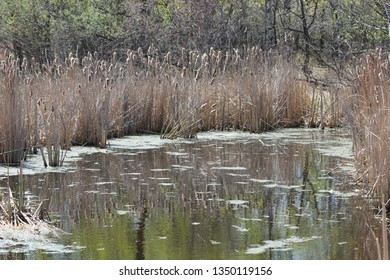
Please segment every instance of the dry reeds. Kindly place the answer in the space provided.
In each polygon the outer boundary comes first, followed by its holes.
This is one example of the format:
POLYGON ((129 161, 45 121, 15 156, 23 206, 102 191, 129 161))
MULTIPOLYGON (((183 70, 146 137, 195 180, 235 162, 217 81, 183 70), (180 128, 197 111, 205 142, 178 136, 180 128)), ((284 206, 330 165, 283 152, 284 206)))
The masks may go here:
POLYGON ((18 165, 24 156, 26 141, 26 124, 25 120, 26 116, 26 108, 24 105, 24 94, 21 89, 19 90, 20 84, 19 86, 20 80, 13 64, 16 62, 11 55, 7 61, 2 61, 1 66, 2 70, 0 74, 2 81, 0 85, 0 163, 8 165, 18 165))
POLYGON ((110 60, 101 60, 96 52, 81 59, 70 54, 63 62, 57 57, 51 64, 37 65, 34 60, 21 62, 11 56, 2 64, 1 89, 4 118, 1 119, 0 142, 2 161, 17 164, 23 156, 24 150, 41 151, 44 160, 51 166, 61 166, 67 149, 74 145, 91 145, 105 148, 110 137, 118 137, 138 132, 159 133, 164 138, 194 138, 199 130, 217 130, 236 129, 258 132, 276 128, 303 125, 304 115, 307 110, 307 83, 298 79, 295 69, 281 54, 264 53, 256 48, 244 48, 240 51, 228 52, 217 51, 211 48, 208 54, 182 50, 180 57, 174 57, 169 53, 163 56, 150 47, 145 54, 142 50, 128 51, 126 62, 121 62, 115 52, 110 60))
POLYGON ((388 259, 388 244, 387 237, 388 233, 386 215, 387 210, 389 206, 390 188, 390 151, 389 147, 390 131, 387 127, 390 121, 390 99, 388 93, 390 90, 390 65, 389 58, 380 50, 369 54, 360 61, 360 65, 356 69, 356 75, 357 85, 353 88, 353 92, 346 98, 345 107, 353 133, 353 144, 357 167, 361 180, 371 188, 366 193, 378 197, 378 206, 382 214, 383 240, 382 246, 383 250, 382 258, 388 259))
POLYGON ((18 199, 14 198, 9 182, 7 182, 7 196, 2 197, 3 193, 0 194, 0 226, 6 225, 15 226, 23 225, 28 226, 33 226, 40 222, 45 220, 49 222, 50 218, 46 210, 47 209, 42 208, 42 202, 33 209, 33 205, 29 202, 26 203, 25 196, 24 184, 23 179, 23 165, 20 165, 18 199))
POLYGON ((389 59, 379 52, 369 54, 365 59, 361 59, 360 66, 356 68, 357 83, 348 99, 350 106, 347 108, 350 113, 350 119, 353 129, 353 137, 354 151, 364 182, 369 182, 372 186, 371 193, 375 193, 380 194, 385 193, 387 198, 390 193, 390 184, 389 162, 390 158, 389 141, 390 131, 386 127, 390 120, 390 99, 387 93, 390 89, 390 84, 388 79, 390 75, 389 59))

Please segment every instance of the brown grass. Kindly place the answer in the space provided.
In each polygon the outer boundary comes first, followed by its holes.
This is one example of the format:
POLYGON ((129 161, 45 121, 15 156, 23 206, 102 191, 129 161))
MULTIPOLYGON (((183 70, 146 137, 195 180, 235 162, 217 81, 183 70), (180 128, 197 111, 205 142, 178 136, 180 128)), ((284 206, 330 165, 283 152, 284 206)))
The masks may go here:
POLYGON ((36 153, 40 149, 46 165, 61 166, 66 150, 73 145, 89 145, 106 148, 109 138, 122 136, 134 133, 158 133, 164 138, 194 138, 199 131, 216 129, 217 130, 238 129, 257 133, 271 129, 303 125, 309 108, 308 95, 309 87, 307 83, 299 79, 296 69, 289 63, 287 58, 279 54, 265 53, 256 48, 224 53, 211 48, 209 53, 187 52, 183 50, 180 57, 173 58, 170 53, 163 56, 151 48, 145 54, 142 50, 128 51, 126 63, 120 63, 115 52, 110 60, 100 60, 97 54, 89 54, 81 59, 71 54, 62 61, 58 57, 49 65, 38 65, 33 61, 20 63, 10 55, 2 65, 1 76, 2 114, 0 136, 2 162, 17 164, 23 156, 23 151, 27 149, 36 153), (14 104, 11 111, 9 104, 14 104))
POLYGON ((3 71, 0 75, 2 81, 0 85, 0 162, 9 165, 18 165, 24 156, 24 150, 25 146, 27 129, 26 124, 26 109, 24 105, 24 97, 23 92, 18 91, 20 80, 17 73, 14 68, 13 63, 15 63, 11 55, 7 61, 3 61, 1 66, 3 71))
POLYGON ((356 69, 356 75, 357 85, 352 89, 352 93, 347 96, 345 107, 353 132, 353 146, 360 179, 369 187, 367 194, 377 197, 382 221, 382 245, 383 253, 381 257, 385 259, 389 259, 387 238, 388 232, 386 214, 386 210, 389 206, 388 200, 390 196, 390 167, 389 163, 390 159, 390 130, 387 128, 390 121, 390 100, 388 92, 390 91, 390 69, 389 58, 383 55, 382 50, 378 50, 369 54, 360 61, 360 65, 356 69))

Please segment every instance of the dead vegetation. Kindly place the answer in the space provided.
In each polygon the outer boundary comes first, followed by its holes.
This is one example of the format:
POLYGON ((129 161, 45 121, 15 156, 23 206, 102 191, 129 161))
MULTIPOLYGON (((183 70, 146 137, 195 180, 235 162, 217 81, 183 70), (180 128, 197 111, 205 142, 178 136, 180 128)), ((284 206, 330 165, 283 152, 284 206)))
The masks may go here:
MULTIPOLYGON (((389 58, 380 51, 367 55, 356 69, 356 86, 350 87, 335 85, 326 87, 304 81, 289 58, 279 54, 265 53, 256 48, 244 48, 240 51, 224 52, 212 49, 207 53, 182 50, 181 57, 174 57, 169 53, 162 56, 150 47, 145 54, 141 49, 128 51, 127 57, 120 60, 114 52, 110 60, 101 60, 98 54, 89 54, 81 59, 71 54, 65 59, 56 58, 51 64, 38 65, 33 59, 20 61, 6 52, 0 68, 0 163, 8 165, 19 165, 28 153, 41 153, 44 166, 61 166, 67 151, 72 145, 89 145, 105 148, 110 138, 137 133, 158 133, 163 138, 194 138, 200 130, 243 130, 257 133, 281 127, 291 127, 307 125, 311 127, 339 126, 345 115, 353 132, 353 146, 360 180, 371 188, 366 192, 378 198, 382 224, 382 247, 381 258, 388 258, 386 209, 390 207, 389 139, 390 135, 386 127, 390 120, 390 100, 387 93, 390 89, 389 58), (340 92, 344 92, 344 99, 340 99, 340 92)), ((34 225, 43 219, 39 205, 35 211, 19 208, 10 191, 9 202, 0 204, 0 221, 16 225, 23 224, 34 225)))
POLYGON ((311 91, 311 85, 299 78, 299 73, 286 56, 275 53, 265 53, 256 48, 246 48, 229 52, 216 51, 212 47, 208 53, 182 50, 181 56, 173 57, 170 53, 162 55, 150 47, 145 54, 141 49, 128 51, 126 58, 119 59, 114 52, 110 60, 102 60, 97 53, 81 58, 70 54, 64 59, 56 58, 51 64, 38 65, 34 59, 21 61, 6 53, 1 63, 0 76, 1 84, 0 157, 0 162, 11 165, 18 165, 28 152, 41 153, 45 166, 61 166, 67 151, 72 145, 89 145, 105 148, 109 138, 138 133, 158 133, 164 138, 194 138, 198 131, 238 129, 256 133, 280 127, 302 126, 310 117, 312 125, 318 124, 318 106, 312 105, 325 102, 307 93, 311 91))
POLYGON ((389 196, 390 198, 390 175, 389 171, 390 151, 389 146, 390 132, 388 128, 388 124, 390 120, 390 99, 388 93, 390 89, 390 69, 389 58, 380 50, 376 50, 360 60, 360 64, 355 71, 357 84, 346 93, 346 97, 344 105, 353 134, 353 148, 355 156, 359 180, 367 187, 366 194, 370 197, 376 198, 378 210, 376 214, 380 216, 382 227, 382 242, 380 247, 378 239, 378 250, 380 258, 385 259, 389 259, 388 246, 388 236, 389 230, 387 218, 387 214, 390 207, 389 196), (382 253, 380 252, 379 248, 383 248, 382 253))
POLYGON ((6 192, 0 192, 0 226, 11 226, 23 228, 32 228, 41 223, 42 222, 49 222, 50 218, 48 213, 44 207, 43 209, 43 202, 38 203, 30 200, 26 198, 25 193, 23 177, 23 166, 21 163, 20 169, 18 186, 17 193, 17 197, 15 198, 10 186, 9 182, 7 180, 6 187, 6 192))

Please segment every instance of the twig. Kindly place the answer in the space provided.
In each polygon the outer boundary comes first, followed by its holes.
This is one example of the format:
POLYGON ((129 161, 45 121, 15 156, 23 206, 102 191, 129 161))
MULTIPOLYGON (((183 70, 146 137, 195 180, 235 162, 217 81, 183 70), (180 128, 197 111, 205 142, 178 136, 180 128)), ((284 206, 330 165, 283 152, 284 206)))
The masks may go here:
POLYGON ((376 236, 374 232, 370 226, 366 223, 366 225, 370 230, 370 231, 374 238, 376 242, 377 252, 378 256, 378 260, 382 260, 381 252, 380 247, 379 239, 376 236))
POLYGON ((41 207, 43 203, 44 202, 41 202, 35 211, 33 215, 33 219, 34 218, 38 217, 39 212, 41 207))
POLYGON ((9 214, 7 212, 0 203, 0 207, 3 212, 6 216, 8 218, 10 218, 9 214))

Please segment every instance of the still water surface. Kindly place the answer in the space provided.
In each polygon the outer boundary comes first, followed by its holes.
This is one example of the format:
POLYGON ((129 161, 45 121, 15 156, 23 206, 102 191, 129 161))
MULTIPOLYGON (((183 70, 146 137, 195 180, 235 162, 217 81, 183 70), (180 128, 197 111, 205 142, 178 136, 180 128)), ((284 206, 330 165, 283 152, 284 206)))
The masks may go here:
MULTIPOLYGON (((25 176, 26 189, 31 198, 42 199, 56 225, 65 232, 52 240, 52 247, 35 245, 27 244, 5 245, 0 242, 0 258, 25 259, 250 259, 357 259, 358 241, 358 216, 356 186, 349 184, 353 177, 353 167, 350 134, 344 130, 316 130, 290 129, 260 134, 251 134, 239 132, 213 132, 201 133, 197 139, 192 141, 168 141, 160 145, 158 136, 134 136, 112 141, 108 150, 96 150, 85 155, 79 160, 68 163, 68 171, 59 173, 51 172, 25 176)), ((17 177, 11 177, 11 187, 17 189, 17 177)))

